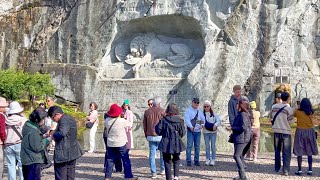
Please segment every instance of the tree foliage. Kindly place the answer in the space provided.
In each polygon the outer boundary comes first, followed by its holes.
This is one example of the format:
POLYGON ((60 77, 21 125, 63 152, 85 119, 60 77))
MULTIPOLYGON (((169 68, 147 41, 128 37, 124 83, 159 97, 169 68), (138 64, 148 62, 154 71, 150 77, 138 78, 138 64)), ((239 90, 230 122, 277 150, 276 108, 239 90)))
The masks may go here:
POLYGON ((25 98, 29 98, 35 96, 52 95, 54 92, 54 86, 50 83, 51 78, 49 74, 45 74, 35 73, 34 74, 22 72, 23 71, 15 71, 11 69, 7 70, 0 70, 0 95, 1 95, 9 99, 13 100, 25 98))

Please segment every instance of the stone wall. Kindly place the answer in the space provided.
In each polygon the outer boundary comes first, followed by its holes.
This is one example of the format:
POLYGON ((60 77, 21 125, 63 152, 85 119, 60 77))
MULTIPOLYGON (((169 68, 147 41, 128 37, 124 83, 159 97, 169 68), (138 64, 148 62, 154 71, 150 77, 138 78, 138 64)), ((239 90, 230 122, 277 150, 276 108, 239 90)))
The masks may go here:
POLYGON ((244 92, 250 99, 258 101, 258 109, 265 115, 272 105, 274 88, 282 81, 291 85, 293 102, 307 96, 315 103, 319 103, 319 59, 320 55, 319 0, 302 1, 294 0, 264 0, 260 1, 252 0, 157 0, 153 5, 151 0, 85 0, 31 1, 6 0, 0 2, 0 64, 3 69, 11 67, 32 71, 49 72, 52 76, 53 82, 57 87, 56 95, 78 103, 85 107, 92 101, 97 101, 102 111, 111 100, 121 104, 125 97, 132 98, 132 107, 137 114, 141 115, 146 107, 146 100, 152 96, 160 95, 164 102, 172 102, 168 93, 173 87, 178 90, 177 99, 182 112, 190 104, 192 97, 199 96, 201 101, 208 100, 212 101, 215 109, 223 118, 227 118, 227 102, 235 84, 244 86, 244 92), (143 79, 150 82, 137 96, 129 94, 134 90, 122 91, 115 90, 125 81, 138 85, 143 79), (154 87, 154 80, 160 79, 164 83, 167 78, 185 79, 174 84, 168 79, 168 86, 154 87), (281 75, 276 72, 284 72, 284 68, 289 72, 281 75), (280 82, 275 81, 279 74, 280 82), (142 80, 134 79, 140 76, 142 80), (118 94, 125 94, 122 98, 118 94))

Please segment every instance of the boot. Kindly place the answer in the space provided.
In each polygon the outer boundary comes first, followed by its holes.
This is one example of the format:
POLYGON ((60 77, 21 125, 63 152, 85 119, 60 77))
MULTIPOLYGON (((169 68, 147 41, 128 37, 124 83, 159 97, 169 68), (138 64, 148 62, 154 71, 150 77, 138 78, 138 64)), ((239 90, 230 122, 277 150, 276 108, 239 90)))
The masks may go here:
POLYGON ((244 170, 240 170, 239 172, 240 178, 242 180, 248 180, 248 177, 247 179, 246 174, 244 170))

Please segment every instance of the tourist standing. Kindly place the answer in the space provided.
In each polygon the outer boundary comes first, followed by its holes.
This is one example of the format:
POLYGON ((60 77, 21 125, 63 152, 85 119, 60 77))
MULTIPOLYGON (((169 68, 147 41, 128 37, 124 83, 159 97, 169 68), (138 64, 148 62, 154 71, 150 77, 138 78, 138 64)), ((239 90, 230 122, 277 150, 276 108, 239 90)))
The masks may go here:
POLYGON ((249 104, 248 102, 244 100, 240 100, 238 104, 238 110, 239 112, 233 122, 231 127, 233 135, 234 147, 234 158, 236 162, 238 170, 239 175, 240 176, 234 179, 238 179, 245 180, 247 179, 245 171, 245 165, 243 159, 243 154, 242 154, 245 148, 250 141, 251 131, 251 122, 249 110, 249 104))
POLYGON ((6 108, 8 105, 8 104, 5 98, 1 97, 0 98, 0 178, 1 180, 3 176, 4 164, 4 154, 3 150, 4 146, 4 143, 6 139, 5 124, 7 117, 5 114, 6 110, 6 108))
MULTIPOLYGON (((144 116, 143 123, 145 136, 149 144, 149 158, 150 168, 152 175, 151 179, 152 178, 157 178, 156 164, 155 159, 158 148, 160 142, 162 137, 158 135, 155 131, 155 127, 158 123, 160 119, 162 119, 165 115, 165 110, 160 107, 161 99, 160 97, 156 97, 153 101, 154 105, 145 111, 144 116)), ((161 152, 160 154, 160 174, 165 174, 163 157, 161 152)))
POLYGON ((255 163, 257 160, 257 155, 259 146, 260 136, 260 112, 258 111, 256 111, 256 103, 257 102, 253 101, 249 103, 252 110, 253 115, 252 132, 251 150, 249 152, 249 159, 254 161, 255 163))
POLYGON ((76 159, 80 158, 83 154, 83 152, 78 141, 77 136, 77 126, 76 122, 74 118, 64 113, 60 107, 56 106, 51 106, 48 111, 48 116, 56 122, 57 122, 57 129, 53 132, 52 137, 55 142, 54 164, 55 178, 57 180, 66 180, 66 179, 70 180, 75 179, 75 171, 76 159))
POLYGON ((44 124, 47 113, 43 108, 37 108, 30 114, 29 121, 27 121, 23 127, 22 132, 22 136, 23 136, 21 144, 21 158, 23 174, 24 180, 41 180, 41 167, 46 161, 45 150, 51 141, 50 137, 44 139, 40 130, 40 126, 44 124))
POLYGON ((283 171, 283 175, 288 176, 290 171, 291 151, 291 129, 290 124, 294 123, 293 113, 293 109, 288 104, 290 96, 288 92, 283 92, 282 94, 281 92, 281 97, 282 103, 274 104, 272 107, 272 127, 274 134, 274 138, 275 160, 275 172, 280 172, 281 164, 281 156, 280 154, 282 150, 283 171))
POLYGON ((187 166, 191 166, 192 165, 191 160, 191 151, 194 144, 194 163, 196 166, 200 166, 199 156, 200 152, 201 131, 203 127, 205 120, 205 118, 203 114, 198 108, 199 108, 199 104, 200 102, 198 98, 193 98, 191 106, 186 110, 185 115, 185 121, 187 128, 187 143, 186 156, 187 166))
POLYGON ((235 85, 233 88, 233 96, 232 94, 228 103, 228 113, 230 126, 232 126, 233 121, 237 115, 238 113, 237 105, 241 97, 241 86, 239 85, 235 85))
POLYGON ((313 121, 312 120, 314 112, 312 108, 312 104, 308 98, 303 98, 300 105, 300 108, 294 111, 294 115, 297 119, 297 128, 295 133, 294 142, 293 153, 297 156, 298 164, 298 171, 294 173, 297 175, 302 175, 302 170, 301 166, 302 162, 302 157, 303 155, 308 156, 308 169, 307 173, 308 175, 312 175, 312 155, 316 155, 318 154, 318 150, 315 130, 314 129, 313 121))
POLYGON ((184 120, 178 116, 179 112, 178 106, 174 102, 168 105, 166 112, 166 116, 157 124, 155 129, 157 134, 162 136, 162 138, 159 145, 159 149, 162 153, 165 164, 165 172, 167 180, 172 180, 172 170, 171 172, 172 164, 173 162, 174 176, 174 180, 178 180, 179 178, 180 157, 180 153, 186 149, 181 139, 186 133, 184 124, 184 120))
POLYGON ((216 153, 216 143, 217 131, 217 127, 220 126, 221 122, 220 117, 215 113, 213 111, 210 100, 209 102, 207 99, 204 103, 203 107, 203 111, 205 119, 205 126, 203 129, 203 133, 205 142, 206 150, 206 165, 211 165, 211 166, 215 165, 216 153), (211 149, 211 154, 210 152, 211 149))
POLYGON ((127 147, 127 139, 126 128, 130 126, 130 122, 120 117, 122 112, 122 109, 116 104, 112 104, 108 113, 108 117, 105 124, 107 131, 107 160, 105 164, 106 164, 105 178, 107 180, 111 179, 112 175, 112 171, 114 164, 115 158, 120 157, 121 157, 123 163, 124 169, 124 175, 126 179, 136 179, 138 178, 133 178, 130 159, 127 147))
POLYGON ((90 111, 87 117, 86 118, 86 124, 89 123, 93 123, 93 125, 90 129, 89 137, 89 141, 90 147, 88 153, 93 153, 95 149, 95 137, 99 122, 98 117, 98 112, 97 110, 98 106, 95 102, 91 102, 89 105, 90 111))
POLYGON ((133 140, 132 129, 133 125, 133 121, 134 115, 130 108, 130 104, 129 106, 130 101, 127 98, 123 103, 122 108, 122 112, 123 110, 122 114, 123 118, 129 121, 130 125, 131 126, 127 127, 126 132, 127 130, 127 138, 128 140, 127 147, 130 153, 130 150, 134 148, 133 140))
POLYGON ((153 99, 148 99, 147 104, 149 108, 153 106, 153 99))
POLYGON ((18 166, 18 170, 20 179, 23 180, 22 166, 21 161, 20 155, 21 149, 21 144, 22 136, 21 134, 23 125, 24 125, 27 120, 21 113, 22 113, 24 109, 21 106, 17 101, 12 101, 9 105, 8 117, 6 121, 6 133, 5 150, 4 148, 5 156, 7 161, 8 173, 8 180, 16 180, 16 166, 18 166))

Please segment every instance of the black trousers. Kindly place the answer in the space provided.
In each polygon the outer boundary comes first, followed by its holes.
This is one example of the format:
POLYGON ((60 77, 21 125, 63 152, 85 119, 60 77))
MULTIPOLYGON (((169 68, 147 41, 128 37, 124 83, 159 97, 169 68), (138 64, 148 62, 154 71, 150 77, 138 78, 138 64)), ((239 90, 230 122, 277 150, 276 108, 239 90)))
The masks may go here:
POLYGON ((167 153, 163 153, 163 161, 164 159, 165 168, 166 180, 172 180, 172 171, 171 169, 172 165, 171 165, 173 162, 174 175, 175 177, 179 177, 180 157, 180 153, 171 154, 167 153))
POLYGON ((62 163, 54 163, 55 179, 56 180, 74 180, 75 178, 75 170, 76 160, 71 160, 73 161, 70 161, 62 163))
POLYGON ((24 165, 22 166, 23 176, 24 180, 41 180, 41 165, 43 164, 36 163, 38 164, 24 165))

